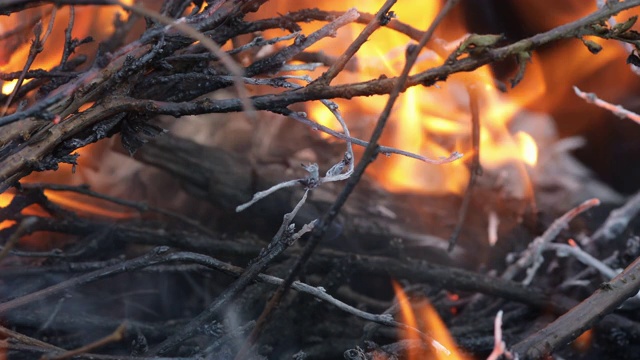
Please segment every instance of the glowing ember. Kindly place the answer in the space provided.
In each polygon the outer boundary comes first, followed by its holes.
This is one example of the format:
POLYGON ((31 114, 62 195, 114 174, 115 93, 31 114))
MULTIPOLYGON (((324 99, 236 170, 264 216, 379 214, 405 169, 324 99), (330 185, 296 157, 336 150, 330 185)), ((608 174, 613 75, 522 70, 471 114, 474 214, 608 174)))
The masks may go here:
POLYGON ((587 352, 590 348, 592 343, 593 334, 593 330, 589 329, 583 333, 571 343, 571 346, 576 350, 583 353, 587 352))
MULTIPOLYGON (((0 207, 4 208, 5 207, 10 203, 13 198, 13 194, 11 194, 7 192, 0 194, 0 207)), ((15 224, 15 221, 11 220, 6 220, 1 222, 0 223, 0 230, 7 228, 15 224)))
MULTIPOLYGON (((461 353, 435 309, 430 305, 426 299, 421 299, 412 303, 402 289, 399 284, 393 281, 393 285, 397 300, 400 306, 401 317, 404 323, 429 335, 436 341, 446 348, 446 351, 433 348, 426 350, 420 347, 412 346, 408 348, 407 360, 432 359, 464 360, 469 358, 461 353)), ((423 341, 421 337, 417 332, 408 330, 402 332, 403 340, 417 341, 423 341)))

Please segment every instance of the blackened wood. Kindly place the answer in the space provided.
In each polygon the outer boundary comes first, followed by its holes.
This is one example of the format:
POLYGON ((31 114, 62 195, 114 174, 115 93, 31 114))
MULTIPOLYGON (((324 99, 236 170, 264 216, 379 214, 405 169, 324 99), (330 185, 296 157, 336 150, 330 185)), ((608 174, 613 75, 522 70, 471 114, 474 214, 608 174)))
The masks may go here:
POLYGON ((521 359, 539 359, 544 357, 560 347, 567 344, 576 338, 606 315, 612 312, 630 297, 638 293, 640 289, 640 258, 638 258, 619 275, 609 282, 603 283, 598 291, 543 329, 514 346, 512 350, 519 354, 521 359))

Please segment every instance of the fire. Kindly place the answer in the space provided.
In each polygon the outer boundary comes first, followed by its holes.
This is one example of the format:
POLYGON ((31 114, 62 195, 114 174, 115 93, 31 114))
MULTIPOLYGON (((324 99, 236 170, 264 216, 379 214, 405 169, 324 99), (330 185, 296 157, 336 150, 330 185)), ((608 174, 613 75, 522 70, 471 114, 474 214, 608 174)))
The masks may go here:
MULTIPOLYGON (((1 194, 0 195, 0 208, 3 208, 9 205, 14 195, 6 192, 1 194)), ((6 220, 1 222, 0 223, 0 230, 7 228, 15 224, 15 221, 11 220, 6 220)))
POLYGON ((523 161, 527 164, 531 166, 535 166, 537 162, 538 150, 537 144, 533 138, 528 133, 524 132, 517 132, 515 135, 516 142, 520 145, 520 155, 523 161))
MULTIPOLYGON (((505 95, 496 88, 494 78, 488 66, 469 74, 457 74, 435 87, 414 87, 407 90, 401 97, 392 116, 383 144, 434 158, 446 156, 455 151, 465 154, 467 159, 472 159, 470 112, 468 108, 469 97, 465 86, 475 86, 479 88, 481 109, 480 158, 483 169, 498 170, 507 165, 515 163, 523 169, 525 164, 533 168, 537 160, 536 142, 526 133, 512 134, 509 128, 509 122, 521 109, 546 91, 539 67, 535 63, 528 66, 527 75, 520 86, 528 88, 526 92, 520 91, 517 98, 505 95)), ((400 156, 394 156, 388 161, 381 160, 373 164, 371 175, 389 190, 400 192, 414 192, 434 194, 463 193, 469 178, 468 162, 460 161, 445 165, 428 165, 400 156)), ((373 35, 362 47, 358 53, 358 69, 356 73, 342 74, 336 79, 336 83, 351 81, 364 81, 384 75, 398 76, 404 64, 406 47, 412 41, 398 32, 383 28, 373 35)), ((374 96, 346 101, 336 101, 347 118, 359 119, 350 123, 352 132, 366 139, 375 119, 386 103, 386 97, 374 96)), ((426 29, 439 10, 440 1, 415 2, 397 2, 393 9, 398 19, 419 29, 426 29)), ((355 26, 349 30, 339 32, 333 44, 321 44, 324 51, 344 48, 356 37, 361 27, 355 26)), ((328 111, 318 102, 309 107, 309 111, 313 119, 326 126, 339 130, 339 126, 328 111)), ((428 49, 423 51, 413 71, 419 71, 441 65, 445 59, 428 49)), ((438 35, 449 41, 447 48, 452 52, 467 32, 459 18, 457 28, 447 27, 446 32, 438 35)), ((333 11, 337 7, 347 8, 354 7, 363 12, 375 13, 383 1, 360 2, 347 1, 338 3, 330 2, 333 11)), ((527 171, 519 171, 523 186, 528 189, 527 171)), ((281 12, 294 10, 291 4, 281 4, 281 12)))
MULTIPOLYGON (((529 133, 512 129, 512 120, 525 109, 548 112, 565 105, 560 103, 573 84, 600 71, 611 61, 624 59, 623 47, 608 43, 597 57, 590 53, 580 41, 571 41, 556 48, 533 53, 531 61, 527 63, 524 77, 518 86, 503 93, 497 88, 495 77, 487 65, 471 73, 457 74, 431 87, 414 87, 407 90, 397 103, 381 144, 433 157, 446 156, 455 151, 464 153, 464 160, 445 165, 429 165, 395 155, 390 159, 380 159, 372 165, 370 174, 390 191, 434 194, 463 193, 469 178, 469 165, 473 152, 471 133, 468 86, 479 87, 480 119, 480 161, 487 174, 497 174, 510 167, 509 176, 519 189, 515 193, 532 196, 530 174, 535 172, 539 150, 538 138, 529 133), (547 86, 546 82, 568 86, 547 86)), ((404 65, 406 46, 414 41, 390 29, 381 28, 361 48, 357 54, 357 71, 343 73, 334 80, 335 84, 374 79, 382 75, 397 76, 404 65)), ((336 101, 349 124, 351 132, 357 137, 367 139, 375 121, 387 100, 383 95, 336 101)), ((425 30, 439 10, 443 1, 400 1, 392 8, 399 20, 421 30, 425 30)), ((279 2, 275 5, 280 14, 306 7, 320 6, 329 10, 345 10, 355 6, 360 12, 375 13, 384 1, 363 1, 322 2, 279 2)), ((566 23, 595 10, 595 2, 573 2, 571 11, 557 10, 550 20, 544 15, 532 20, 538 32, 566 23)), ((461 12, 452 12, 435 36, 446 43, 445 48, 451 53, 468 32, 461 12)), ((339 30, 335 39, 324 40, 309 50, 322 51, 338 56, 359 33, 363 25, 355 25, 339 30)), ((326 126, 340 131, 340 126, 320 102, 307 107, 311 118, 326 126)), ((442 65, 444 61, 436 52, 424 48, 413 71, 415 72, 442 65)), ((537 1, 525 1, 526 5, 513 5, 524 14, 540 6, 537 1)), ((317 23, 303 24, 303 33, 308 33, 318 28, 317 23)), ((628 76, 622 80, 626 82, 634 78, 628 76)))
MULTIPOLYGON (((455 342, 449 333, 446 326, 435 310, 426 299, 419 299, 419 301, 411 302, 398 283, 393 282, 394 291, 398 302, 400 306, 402 321, 409 326, 429 335, 447 350, 434 348, 427 350, 421 347, 413 346, 408 347, 406 359, 411 360, 427 359, 445 360, 464 360, 469 358, 460 352, 455 342)), ((424 340, 416 331, 406 330, 401 335, 404 340, 409 340, 415 342, 420 342, 424 340)))

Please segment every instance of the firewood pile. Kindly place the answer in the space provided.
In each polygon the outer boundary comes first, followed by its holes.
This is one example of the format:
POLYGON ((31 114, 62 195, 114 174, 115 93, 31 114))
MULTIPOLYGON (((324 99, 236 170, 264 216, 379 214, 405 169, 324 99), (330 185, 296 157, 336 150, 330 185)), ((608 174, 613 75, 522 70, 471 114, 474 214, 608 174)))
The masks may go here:
MULTIPOLYGON (((551 118, 521 110, 517 126, 529 132, 540 147, 538 165, 486 168, 482 158, 483 90, 473 76, 464 78, 456 93, 466 117, 469 151, 430 156, 385 144, 399 98, 413 89, 441 87, 488 64, 516 63, 511 82, 515 90, 530 70, 532 57, 541 48, 571 40, 597 54, 604 47, 626 47, 628 72, 637 71, 640 38, 629 10, 640 10, 640 0, 595 2, 591 14, 518 41, 492 34, 467 34, 455 42, 442 37, 449 20, 467 2, 446 0, 424 29, 405 22, 394 11, 395 1, 380 2, 374 14, 358 10, 332 11, 309 8, 282 13, 268 0, 163 1, 85 0, 7 0, 0 2, 0 13, 12 21, 0 22, 0 78, 3 82, 0 106, 0 359, 499 359, 604 359, 635 359, 640 349, 640 238, 634 235, 640 194, 627 199, 597 181, 569 154, 580 140, 559 139, 551 118), (365 169, 400 159, 435 167, 459 166, 468 170, 463 193, 391 192, 365 169), (399 71, 356 81, 344 81, 364 64, 360 49, 382 30, 403 35, 406 42, 399 71), (385 102, 368 127, 344 114, 341 101, 377 95, 385 102), (337 57, 313 49, 349 27, 358 31, 337 57), (109 15, 100 35, 76 35, 82 17, 94 16, 106 8, 109 15), (338 127, 318 121, 306 107, 313 102, 323 105, 338 127), (48 67, 39 68, 38 61, 52 51, 59 55, 48 67), (18 71, 5 71, 5 65, 13 62, 23 47, 18 71), (525 187, 514 181, 524 172, 532 176, 525 187), (438 65, 422 67, 429 56, 438 65), (304 31, 309 23, 318 24, 315 31, 304 31)), ((632 121, 640 116, 576 88, 577 96, 632 121)))

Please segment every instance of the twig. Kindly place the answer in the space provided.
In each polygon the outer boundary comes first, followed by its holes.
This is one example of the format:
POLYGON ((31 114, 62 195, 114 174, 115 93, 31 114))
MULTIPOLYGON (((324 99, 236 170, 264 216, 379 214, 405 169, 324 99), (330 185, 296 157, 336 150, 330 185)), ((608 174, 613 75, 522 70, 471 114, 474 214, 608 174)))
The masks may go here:
POLYGON ((473 156, 470 171, 470 177, 465 192, 459 212, 456 226, 449 240, 448 251, 451 252, 454 248, 465 221, 471 200, 474 187, 478 177, 482 172, 480 161, 480 118, 478 92, 477 85, 471 84, 467 86, 467 91, 469 95, 469 106, 471 115, 473 156))
POLYGON ((387 0, 382 6, 376 15, 369 22, 354 41, 349 46, 346 50, 326 72, 322 74, 318 80, 318 85, 328 85, 344 68, 349 60, 353 57, 363 44, 373 33, 375 31, 382 26, 388 24, 393 16, 390 12, 392 6, 398 1, 396 0, 387 0), (382 18, 377 15, 381 13, 384 13, 386 17, 382 18))
MULTIPOLYGON (((19 78, 1 110, 0 111, 0 118, 5 115, 14 98, 18 92, 25 78, 26 74, 33 63, 38 54, 42 52, 43 48, 43 44, 41 36, 42 34, 42 22, 38 21, 35 26, 33 32, 35 36, 30 48, 28 56, 19 78)), ((53 24, 53 19, 55 19, 55 10, 52 15, 47 32, 48 34, 53 24)))
POLYGON ((517 262, 506 269, 502 276, 503 279, 513 279, 522 269, 527 269, 527 275, 523 282, 526 285, 530 284, 538 269, 542 264, 544 260, 542 256, 542 252, 547 244, 554 240, 559 233, 568 226, 569 222, 575 218, 576 216, 589 209, 600 204, 599 199, 590 199, 570 210, 559 218, 555 220, 543 234, 532 241, 520 257, 517 262))
POLYGON ((630 221, 634 219, 640 210, 640 192, 638 192, 621 207, 610 212, 609 215, 605 221, 596 231, 592 236, 593 241, 602 241, 607 242, 622 234, 627 227, 630 221))
MULTIPOLYGON (((621 42, 621 44, 627 52, 627 53, 632 54, 635 47, 629 43, 621 42)), ((607 0, 596 0, 596 4, 599 9, 609 5, 607 0)), ((636 75, 640 75, 640 68, 635 64, 629 64, 632 73, 633 71, 636 75)), ((618 24, 615 18, 612 16, 606 20, 610 27, 614 27, 618 24)))
POLYGON ((612 312, 626 300, 640 290, 640 258, 638 258, 621 273, 609 282, 603 283, 596 292, 569 311, 541 330, 518 343, 512 349, 515 353, 519 354, 521 359, 538 359, 573 340, 597 322, 604 316, 612 312))
MULTIPOLYGON (((299 113, 288 110, 286 111, 272 110, 276 113, 281 113, 314 129, 316 129, 342 140, 344 140, 356 145, 363 147, 368 147, 369 142, 356 138, 347 136, 330 128, 316 122, 306 117, 299 113)), ((386 146, 379 146, 379 152, 384 155, 395 154, 401 155, 431 164, 438 165, 452 162, 460 159, 463 155, 455 151, 446 157, 435 159, 418 154, 395 148, 386 146)))
MULTIPOLYGON (((227 53, 230 55, 234 55, 253 47, 261 47, 267 45, 271 45, 276 43, 282 41, 290 40, 300 35, 298 32, 296 32, 287 35, 270 39, 265 40, 264 38, 260 37, 256 37, 250 42, 246 44, 230 50, 227 53)), ((168 61, 172 58, 167 58, 168 61)))
POLYGON ((571 255, 585 265, 595 268, 601 274, 608 279, 612 279, 619 273, 599 260, 595 258, 577 246, 572 246, 567 244, 555 243, 550 243, 545 245, 545 249, 557 251, 556 252, 558 256, 566 256, 571 255))
POLYGON ((640 125, 640 115, 634 112, 630 111, 626 109, 620 105, 615 105, 598 98, 596 94, 592 93, 586 93, 580 90, 578 87, 574 86, 573 88, 576 95, 583 99, 587 102, 595 105, 611 112, 615 115, 620 118, 627 118, 634 121, 640 125))
POLYGON ((94 342, 73 350, 67 351, 55 356, 43 355, 39 360, 62 360, 71 358, 77 355, 83 354, 104 346, 111 343, 121 341, 124 337, 126 326, 126 322, 120 325, 114 332, 107 336, 94 342))
MULTIPOLYGON (((74 360, 193 360, 193 357, 147 357, 119 355, 109 355, 89 353, 75 355, 74 360)), ((39 354, 47 355, 45 353, 50 351, 41 347, 28 345, 13 344, 0 340, 0 351, 3 355, 7 352, 19 352, 25 356, 21 358, 29 358, 29 356, 36 356, 39 354)))
POLYGON ((36 217, 27 217, 22 219, 19 224, 15 231, 11 235, 0 251, 0 262, 4 259, 18 242, 20 237, 32 231, 31 227, 36 223, 36 217))
POLYGON ((129 260, 89 273, 73 278, 52 286, 5 302, 0 304, 0 314, 2 314, 41 299, 58 294, 68 289, 76 287, 122 273, 132 271, 164 261, 162 255, 168 251, 169 247, 160 247, 143 256, 129 260))
POLYGON ((248 208, 257 202, 271 194, 279 190, 297 185, 301 183, 305 179, 294 179, 296 180, 291 180, 279 183, 275 185, 268 189, 255 193, 250 201, 247 202, 236 207, 236 212, 241 212, 248 208))
MULTIPOLYGON (((263 198, 280 189, 293 186, 299 183, 304 185, 308 189, 312 189, 324 183, 346 180, 353 173, 354 165, 354 156, 351 142, 347 141, 346 144, 347 149, 342 160, 330 168, 326 173, 324 177, 319 176, 317 163, 304 167, 310 173, 307 178, 287 181, 277 184, 266 190, 256 193, 250 201, 236 207, 236 212, 241 212, 263 198), (344 172, 346 165, 347 169, 344 172)), ((331 101, 327 100, 320 101, 330 110, 341 126, 345 137, 351 137, 348 128, 338 109, 338 105, 331 101)), ((289 85, 296 87, 293 83, 289 85)))
MULTIPOLYGON (((74 77, 80 74, 80 72, 76 72, 70 71, 69 72, 63 71, 48 71, 43 69, 29 70, 25 75, 25 79, 40 78, 51 78, 64 77, 62 78, 74 77)), ((19 78, 22 73, 20 70, 20 72, 2 73, 0 75, 0 80, 13 80, 19 78)))
POLYGON ((257 61, 251 65, 246 70, 247 76, 252 77, 260 73, 277 70, 294 56, 321 39, 334 34, 342 27, 358 19, 359 14, 355 8, 351 8, 342 15, 321 28, 305 37, 298 37, 293 44, 266 58, 257 61))
MULTIPOLYGON (((356 138, 350 136, 346 124, 338 110, 338 105, 332 101, 326 100, 320 100, 333 114, 343 128, 343 134, 328 127, 318 123, 308 118, 305 113, 298 112, 287 109, 272 109, 271 111, 275 113, 285 115, 297 121, 310 127, 315 130, 319 130, 324 132, 339 139, 345 140, 348 145, 347 152, 353 154, 353 151, 349 149, 351 144, 355 144, 366 148, 370 144, 366 141, 356 138)), ((464 156, 456 151, 455 151, 447 157, 442 157, 438 159, 434 159, 392 147, 383 146, 379 146, 379 152, 385 155, 396 154, 419 160, 431 164, 438 165, 452 162, 464 156)), ((279 81, 281 78, 265 79, 254 79, 246 78, 245 82, 252 84, 261 84, 287 88, 302 89, 302 86, 288 82, 284 82, 279 81)), ((305 77, 301 80, 309 82, 305 77)))
POLYGON ((153 206, 146 203, 131 201, 115 197, 114 197, 91 190, 89 186, 77 186, 57 184, 31 183, 27 183, 20 185, 26 189, 35 189, 57 191, 68 191, 92 197, 134 209, 140 212, 145 212, 149 211, 158 213, 178 220, 186 224, 193 226, 207 234, 211 234, 211 231, 198 222, 188 217, 173 211, 153 206))
POLYGON ((55 346, 37 339, 22 334, 6 328, 0 324, 0 335, 4 338, 9 338, 14 339, 24 344, 36 346, 45 349, 60 351, 64 351, 64 349, 55 346))
POLYGON ((513 359, 512 354, 506 349, 506 344, 502 338, 502 322, 503 312, 501 309, 496 315, 494 323, 494 347, 491 353, 487 358, 487 360, 498 360, 501 355, 504 355, 508 359, 513 359))

